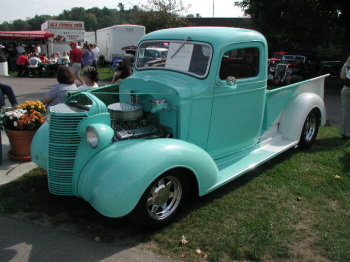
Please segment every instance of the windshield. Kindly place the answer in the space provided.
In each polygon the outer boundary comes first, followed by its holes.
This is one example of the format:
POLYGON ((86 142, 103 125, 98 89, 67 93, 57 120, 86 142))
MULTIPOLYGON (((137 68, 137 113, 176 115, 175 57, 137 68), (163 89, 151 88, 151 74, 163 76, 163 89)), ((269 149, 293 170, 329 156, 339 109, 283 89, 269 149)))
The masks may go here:
POLYGON ((190 41, 187 39, 183 41, 146 41, 140 44, 137 55, 136 68, 140 70, 169 70, 182 72, 200 77, 204 77, 208 74, 212 53, 212 49, 210 45, 206 43, 190 41))

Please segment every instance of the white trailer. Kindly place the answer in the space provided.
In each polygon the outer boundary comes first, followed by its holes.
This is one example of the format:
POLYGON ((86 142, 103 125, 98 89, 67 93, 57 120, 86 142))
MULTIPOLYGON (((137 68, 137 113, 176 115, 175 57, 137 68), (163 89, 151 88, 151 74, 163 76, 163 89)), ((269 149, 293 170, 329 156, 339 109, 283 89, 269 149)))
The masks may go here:
POLYGON ((139 41, 145 34, 145 27, 138 25, 132 25, 126 24, 128 25, 116 25, 109 27, 97 30, 96 32, 97 44, 100 51, 100 55, 104 56, 105 61, 111 62, 115 56, 122 56, 126 53, 121 49, 126 46, 137 45, 139 41))
POLYGON ((64 51, 69 51, 71 50, 69 45, 72 41, 84 43, 84 32, 85 34, 84 26, 84 22, 80 21, 74 21, 52 20, 48 20, 41 25, 41 30, 47 30, 54 34, 54 37, 48 39, 47 47, 42 48, 43 52, 47 51, 48 55, 58 52, 62 55, 64 51))
POLYGON ((96 42, 96 32, 94 31, 85 31, 84 36, 84 42, 87 42, 89 44, 95 44, 96 42))

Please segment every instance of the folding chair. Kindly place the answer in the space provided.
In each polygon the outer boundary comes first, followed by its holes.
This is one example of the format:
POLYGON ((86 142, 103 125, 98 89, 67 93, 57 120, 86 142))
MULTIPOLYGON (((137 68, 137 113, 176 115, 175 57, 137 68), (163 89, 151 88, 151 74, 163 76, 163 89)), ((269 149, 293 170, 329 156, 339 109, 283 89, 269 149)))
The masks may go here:
POLYGON ((122 57, 114 57, 111 64, 109 72, 113 69, 114 70, 119 66, 122 60, 122 57))

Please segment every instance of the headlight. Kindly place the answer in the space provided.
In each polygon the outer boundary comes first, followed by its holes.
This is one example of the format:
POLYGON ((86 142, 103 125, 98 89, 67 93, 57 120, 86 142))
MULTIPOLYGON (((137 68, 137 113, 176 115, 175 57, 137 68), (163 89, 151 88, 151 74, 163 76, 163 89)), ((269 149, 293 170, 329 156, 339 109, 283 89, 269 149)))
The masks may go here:
POLYGON ((92 148, 96 148, 98 145, 99 141, 96 131, 91 127, 87 127, 86 131, 86 135, 87 141, 92 148))

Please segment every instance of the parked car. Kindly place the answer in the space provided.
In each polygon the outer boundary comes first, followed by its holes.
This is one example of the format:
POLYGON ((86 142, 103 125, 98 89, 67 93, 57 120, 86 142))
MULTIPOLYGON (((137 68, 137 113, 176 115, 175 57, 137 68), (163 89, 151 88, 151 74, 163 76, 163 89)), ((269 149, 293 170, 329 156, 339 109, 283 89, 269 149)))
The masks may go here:
POLYGON ((283 56, 288 54, 288 52, 282 51, 280 52, 274 52, 271 58, 267 59, 271 62, 274 62, 276 64, 280 62, 281 62, 283 56))
POLYGON ((286 76, 286 75, 290 74, 292 70, 296 65, 296 59, 299 58, 305 63, 306 71, 310 70, 308 67, 309 64, 306 63, 306 57, 301 55, 284 54, 281 58, 279 62, 275 62, 276 60, 269 63, 268 72, 268 80, 274 82, 272 83, 282 84, 286 76))
POLYGON ((321 61, 319 70, 317 73, 318 76, 326 74, 330 74, 331 77, 338 77, 340 73, 341 67, 342 66, 341 61, 321 61))

